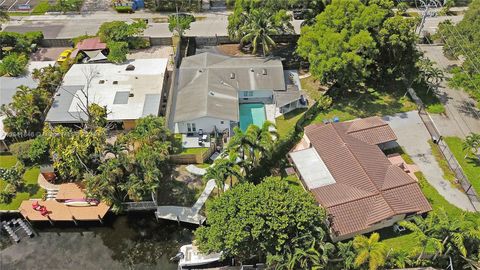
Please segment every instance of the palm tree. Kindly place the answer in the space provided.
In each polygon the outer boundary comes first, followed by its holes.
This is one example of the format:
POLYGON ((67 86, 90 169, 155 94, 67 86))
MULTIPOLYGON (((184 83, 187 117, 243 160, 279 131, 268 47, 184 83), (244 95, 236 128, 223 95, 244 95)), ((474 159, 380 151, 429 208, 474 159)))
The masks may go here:
POLYGON ((301 248, 295 248, 293 253, 288 253, 286 262, 280 265, 281 269, 293 270, 298 269, 309 269, 316 270, 325 268, 329 261, 329 257, 333 251, 334 251, 335 247, 332 243, 319 241, 319 242, 313 240, 309 248, 305 250, 301 248))
POLYGON ((476 155, 480 146, 480 134, 474 133, 472 132, 466 137, 463 143, 463 149, 466 153, 465 157, 463 158, 467 158, 469 152, 475 155, 476 155))
POLYGON ((252 53, 256 54, 258 50, 259 46, 261 46, 264 58, 271 48, 277 45, 271 36, 280 34, 293 32, 293 28, 289 21, 290 18, 282 13, 278 12, 273 14, 272 12, 265 9, 253 9, 247 14, 245 14, 245 21, 243 26, 239 30, 243 36, 240 40, 240 44, 251 43, 253 49, 252 53))
POLYGON ((219 190, 218 196, 219 195, 224 191, 225 186, 225 182, 227 178, 226 175, 226 171, 224 167, 222 166, 217 166, 213 165, 213 166, 206 168, 206 172, 203 176, 204 181, 214 180, 216 185, 219 190))
POLYGON ((459 252, 463 257, 467 257, 468 251, 468 247, 466 244, 470 241, 475 242, 480 242, 480 225, 470 221, 466 220, 465 212, 454 218, 450 218, 446 211, 442 208, 436 211, 436 221, 434 225, 435 232, 442 238, 442 243, 446 250, 444 255, 447 255, 451 252, 459 252))
POLYGON ((341 269, 346 269, 346 270, 355 268, 354 267, 354 262, 356 255, 353 249, 353 241, 349 241, 344 243, 340 242, 337 243, 337 250, 336 255, 337 259, 331 260, 337 262, 341 262, 341 269))
POLYGON ((368 263, 370 270, 375 270, 384 265, 386 261, 387 253, 387 249, 384 243, 379 241, 380 237, 379 233, 374 233, 368 238, 362 235, 356 236, 353 241, 353 246, 357 254, 354 264, 357 268, 366 263, 368 263))
POLYGON ((275 125, 269 121, 265 121, 261 128, 255 125, 251 125, 246 129, 245 135, 249 144, 252 148, 252 151, 250 151, 250 159, 254 167, 258 167, 261 157, 270 157, 273 149, 275 139, 278 138, 278 133, 276 132, 275 125))
POLYGON ((444 247, 441 241, 431 235, 432 227, 435 221, 434 212, 433 212, 425 219, 418 216, 413 217, 413 221, 406 220, 399 222, 399 226, 400 225, 412 231, 414 236, 421 245, 421 250, 418 257, 416 261, 419 262, 422 258, 424 254, 427 247, 431 247, 439 252, 443 252, 444 247))

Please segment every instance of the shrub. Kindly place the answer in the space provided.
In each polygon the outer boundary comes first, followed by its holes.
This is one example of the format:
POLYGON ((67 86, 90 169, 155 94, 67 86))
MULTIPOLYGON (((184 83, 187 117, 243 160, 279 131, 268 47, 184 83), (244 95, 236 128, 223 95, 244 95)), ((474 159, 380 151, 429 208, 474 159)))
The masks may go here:
POLYGON ((122 63, 126 61, 126 55, 128 52, 128 43, 126 42, 109 42, 107 46, 108 46, 109 50, 109 54, 108 54, 107 58, 110 62, 117 63, 122 63))
POLYGON ((43 136, 38 136, 37 138, 29 140, 22 142, 15 143, 10 146, 10 150, 12 154, 16 156, 18 160, 25 164, 30 165, 35 164, 39 164, 43 163, 48 160, 48 144, 43 136))
POLYGON ((2 168, 0 168, 0 179, 2 179, 6 182, 11 185, 16 189, 23 187, 24 183, 23 174, 24 176, 25 171, 25 167, 21 164, 17 163, 14 167, 6 169, 2 168))
POLYGON ((7 56, 3 58, 2 62, 0 64, 0 75, 6 75, 16 77, 25 73, 26 71, 26 66, 28 62, 28 61, 27 57, 23 54, 12 53, 7 56))
POLYGON ((16 193, 15 189, 12 190, 13 185, 7 185, 3 191, 0 191, 0 203, 4 204, 8 204, 11 203, 12 199, 15 197, 16 193))
POLYGON ((133 10, 131 6, 116 6, 115 9, 117 12, 122 13, 133 13, 133 10))

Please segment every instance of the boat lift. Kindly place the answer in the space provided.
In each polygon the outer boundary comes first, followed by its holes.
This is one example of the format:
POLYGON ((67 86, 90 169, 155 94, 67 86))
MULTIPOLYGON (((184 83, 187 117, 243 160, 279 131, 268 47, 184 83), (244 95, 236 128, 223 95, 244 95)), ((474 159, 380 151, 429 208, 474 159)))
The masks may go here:
POLYGON ((18 219, 13 219, 9 221, 2 221, 1 224, 1 228, 5 230, 10 237, 11 239, 14 243, 18 243, 19 242, 21 238, 20 236, 26 237, 27 236, 32 237, 36 234, 35 233, 31 225, 30 225, 28 221, 25 221, 20 218, 16 218, 18 219))

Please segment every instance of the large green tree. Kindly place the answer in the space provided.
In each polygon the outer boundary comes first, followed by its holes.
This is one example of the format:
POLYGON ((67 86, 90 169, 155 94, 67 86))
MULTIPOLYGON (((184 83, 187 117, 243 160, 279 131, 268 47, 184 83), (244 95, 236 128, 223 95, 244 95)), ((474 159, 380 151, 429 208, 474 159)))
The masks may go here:
POLYGON ((14 140, 21 140, 27 138, 35 137, 35 133, 40 132, 43 127, 43 119, 47 109, 51 102, 49 93, 41 88, 34 88, 34 89, 24 86, 20 86, 14 95, 11 103, 2 105, 0 109, 1 113, 7 117, 3 120, 4 128, 6 131, 14 136, 14 140))
POLYGON ((27 56, 23 54, 12 53, 2 59, 2 61, 0 64, 0 74, 1 76, 5 75, 15 77, 25 74, 28 61, 27 56))
POLYGON ((312 197, 307 194, 299 187, 290 185, 284 180, 272 177, 266 179, 258 185, 247 183, 238 184, 218 198, 208 202, 206 211, 208 219, 208 226, 202 226, 195 231, 195 240, 200 249, 206 253, 223 251, 225 256, 232 256, 242 261, 254 258, 265 260, 266 257, 275 256, 283 256, 287 253, 287 249, 303 248, 307 251, 311 246, 310 241, 290 241, 296 237, 311 240, 323 241, 325 234, 323 223, 325 219, 325 212, 317 205, 312 197))
POLYGON ((390 9, 391 1, 369 1, 369 4, 365 4, 358 0, 334 0, 321 14, 317 16, 315 24, 303 27, 299 41, 297 51, 299 55, 307 59, 310 63, 310 72, 324 84, 334 84, 345 89, 355 89, 366 84, 371 79, 380 78, 384 80, 386 75, 394 79, 409 79, 413 76, 412 69, 415 65, 418 55, 415 49, 415 43, 416 37, 414 32, 415 20, 395 15, 390 9))
POLYGON ((133 23, 128 23, 124 21, 118 21, 106 22, 101 25, 97 33, 103 42, 128 42, 129 48, 134 49, 142 47, 143 42, 140 36, 146 28, 147 24, 142 20, 140 20, 133 23))

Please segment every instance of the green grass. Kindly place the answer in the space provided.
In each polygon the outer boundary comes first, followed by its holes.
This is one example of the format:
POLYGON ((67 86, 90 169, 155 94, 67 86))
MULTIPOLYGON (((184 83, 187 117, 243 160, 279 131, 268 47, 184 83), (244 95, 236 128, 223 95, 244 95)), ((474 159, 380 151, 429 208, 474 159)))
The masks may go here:
POLYGON ((445 137, 444 140, 446 142, 456 159, 459 163, 463 170, 470 183, 471 183, 477 194, 480 194, 480 177, 479 179, 480 171, 480 162, 474 155, 470 153, 465 158, 465 153, 462 148, 463 148, 463 142, 461 138, 455 137, 445 137))
POLYGON ((49 11, 51 7, 48 0, 44 0, 44 1, 39 2, 34 8, 31 13, 33 15, 40 15, 44 14, 49 11))
POLYGON ((438 145, 433 143, 433 142, 434 141, 430 140, 428 142, 431 148, 433 154, 440 167, 442 170, 443 174, 443 178, 447 180, 454 186, 458 188, 458 184, 456 182, 456 178, 454 173, 450 168, 447 162, 441 152, 438 145))
POLYGON ((319 82, 320 81, 315 80, 313 76, 308 76, 310 77, 300 79, 301 84, 302 88, 307 94, 310 98, 314 100, 318 100, 323 94, 327 89, 323 87, 322 86, 319 82))
MULTIPOLYGON (((17 210, 23 200, 27 200, 31 198, 42 198, 44 190, 38 186, 37 181, 40 171, 39 167, 32 167, 28 168, 24 175, 25 183, 25 188, 20 192, 18 192, 12 202, 8 204, 0 204, 0 210, 17 210)), ((0 155, 0 168, 10 168, 16 164, 17 160, 14 156, 8 155, 0 155)), ((3 180, 0 180, 0 189, 2 191, 6 184, 3 180)))
POLYGON ((201 148, 185 148, 178 154, 202 154, 208 150, 210 148, 203 147, 201 148))
POLYGON ((280 137, 281 138, 282 138, 286 137, 289 133, 293 131, 296 124, 298 120, 302 117, 306 110, 307 109, 296 109, 279 117, 275 119, 277 131, 279 133, 280 137))

